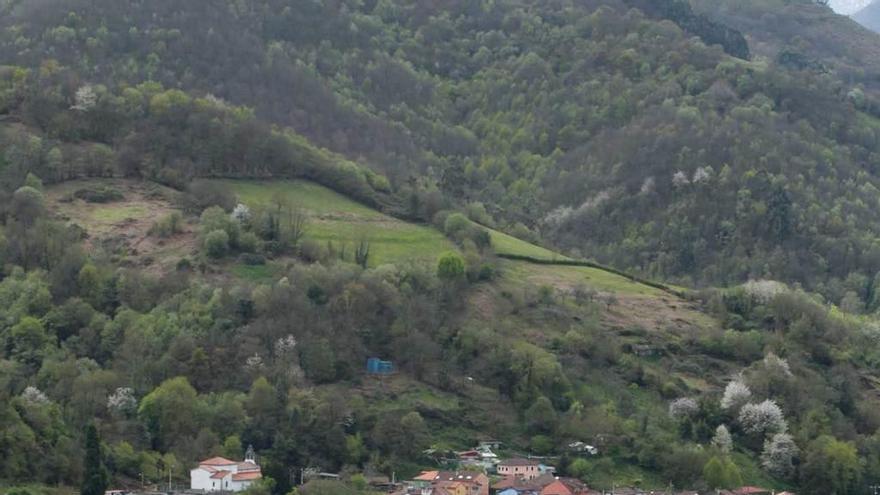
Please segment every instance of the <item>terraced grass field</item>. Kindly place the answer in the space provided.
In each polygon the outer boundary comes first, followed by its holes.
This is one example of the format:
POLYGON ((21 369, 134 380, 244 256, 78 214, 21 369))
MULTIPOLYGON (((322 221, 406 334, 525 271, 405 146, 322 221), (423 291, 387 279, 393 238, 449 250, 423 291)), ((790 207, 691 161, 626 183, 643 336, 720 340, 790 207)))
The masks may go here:
POLYGON ((501 266, 508 279, 530 283, 536 285, 552 285, 560 287, 574 287, 578 285, 583 285, 599 291, 646 296, 666 296, 667 294, 659 289, 636 282, 622 276, 596 268, 577 266, 553 265, 544 265, 525 262, 504 260, 501 266))
POLYGON ((369 265, 373 266, 409 260, 424 261, 433 263, 442 252, 457 249, 443 234, 431 227, 402 221, 381 213, 322 186, 305 181, 257 181, 223 180, 236 194, 241 202, 253 208, 269 205, 274 197, 280 196, 309 213, 309 219, 306 226, 306 238, 324 243, 331 242, 338 248, 345 245, 350 253, 357 241, 364 239, 369 241, 371 249, 369 265))
POLYGON ((496 253, 531 257, 544 260, 569 260, 571 259, 553 251, 517 238, 502 232, 493 229, 487 228, 490 234, 492 240, 492 244, 496 253))

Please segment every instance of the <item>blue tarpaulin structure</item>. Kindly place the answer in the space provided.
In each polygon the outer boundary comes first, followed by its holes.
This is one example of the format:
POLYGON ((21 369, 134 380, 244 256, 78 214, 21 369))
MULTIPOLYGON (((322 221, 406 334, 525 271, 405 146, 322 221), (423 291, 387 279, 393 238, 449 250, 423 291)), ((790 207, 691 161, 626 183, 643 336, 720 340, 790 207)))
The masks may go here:
POLYGON ((378 358, 372 357, 367 360, 367 372, 371 374, 388 374, 393 373, 394 369, 392 361, 385 361, 378 358))

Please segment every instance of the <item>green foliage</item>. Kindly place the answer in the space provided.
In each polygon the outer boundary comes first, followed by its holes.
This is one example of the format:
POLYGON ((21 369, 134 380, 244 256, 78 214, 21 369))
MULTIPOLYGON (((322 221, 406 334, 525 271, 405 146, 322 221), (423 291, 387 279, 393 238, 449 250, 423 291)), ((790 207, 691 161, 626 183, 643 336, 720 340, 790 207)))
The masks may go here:
POLYGON ((48 346, 52 343, 53 339, 46 331, 42 322, 38 319, 30 316, 26 316, 10 329, 10 335, 12 346, 12 355, 23 362, 34 367, 38 367, 48 350, 48 346))
POLYGON ((43 183, 41 179, 32 173, 29 172, 25 178, 24 186, 32 188, 38 191, 43 191, 43 183))
POLYGON ((176 377, 163 382, 143 398, 137 413, 142 418, 155 445, 167 448, 176 444, 192 440, 197 432, 201 410, 196 391, 185 377, 176 377))
POLYGON ((801 485, 806 493, 810 494, 831 493, 851 493, 857 490, 861 480, 862 468, 858 453, 854 445, 828 436, 821 436, 810 443, 801 470, 801 485))
POLYGON ((331 381, 336 377, 335 362, 335 357, 329 342, 322 338, 308 344, 305 348, 301 357, 303 368, 309 378, 318 382, 324 382, 331 381))
POLYGON ((95 186, 78 189, 73 193, 73 197, 91 203, 105 203, 118 202, 124 200, 124 195, 118 190, 112 187, 106 186, 95 186))
POLYGON ((83 472, 83 482, 80 491, 80 495, 103 495, 108 487, 108 476, 103 463, 100 441, 95 424, 89 424, 86 429, 85 452, 83 472))
POLYGON ((228 253, 230 246, 230 238, 226 231, 218 229, 210 231, 205 235, 203 243, 204 248, 207 255, 213 258, 221 258, 228 253))
POLYGON ((45 212, 45 200, 42 193, 38 190, 29 186, 23 186, 14 192, 11 205, 11 213, 14 218, 27 226, 33 225, 45 212))
MULTIPOLYGON (((780 48, 776 63, 734 61, 717 46, 744 57, 742 38, 716 20, 763 26, 803 11, 802 3, 748 1, 735 10, 681 2, 422 2, 249 2, 47 1, 0 7, 0 57, 21 67, 0 67, 0 198, 4 213, 0 291, 0 478, 76 485, 82 474, 68 460, 83 457, 71 434, 96 417, 110 448, 108 465, 121 482, 143 473, 152 482, 168 473, 185 480, 187 466, 208 452, 240 457, 243 443, 253 443, 264 458, 265 473, 280 482, 253 487, 254 493, 286 492, 289 466, 414 468, 430 445, 466 449, 475 435, 489 432, 544 453, 592 435, 603 440, 603 456, 571 462, 569 472, 597 483, 625 480, 655 486, 737 485, 775 482, 758 468, 759 441, 734 430, 736 465, 704 448, 718 424, 736 424, 712 402, 726 379, 740 372, 757 397, 777 400, 802 451, 798 488, 844 493, 878 476, 875 402, 868 395, 878 360, 872 315, 847 316, 796 290, 762 299, 746 291, 691 294, 689 301, 599 268, 494 261, 492 251, 552 261, 564 257, 526 241, 559 245, 573 258, 592 258, 646 274, 701 286, 769 277, 795 281, 847 311, 871 313, 877 306, 878 247, 875 97, 869 69, 835 73, 837 65, 813 62, 816 41, 775 27, 766 32, 804 46, 780 48), (161 260, 145 271, 92 237, 85 247, 78 233, 45 213, 54 198, 40 193, 36 176, 52 182, 117 175, 146 178, 179 188, 181 209, 201 216, 200 243, 209 257, 244 253, 229 276, 199 260, 198 269, 163 272, 161 260), (666 418, 666 399, 703 394, 693 418, 681 423, 666 418), (360 375, 364 359, 374 356, 391 359, 400 373, 380 380, 360 375), (421 220, 437 219, 461 251, 430 226, 406 223, 385 213, 421 220), (792 376, 764 364, 770 350, 786 358, 792 376), (108 397, 142 398, 136 407, 108 408, 108 397), (240 200, 252 208, 246 222, 228 215, 240 200), (259 181, 191 180, 206 177, 251 178, 259 181)), ((131 210, 106 207, 106 218, 123 220, 131 210)), ((158 219, 157 232, 174 232, 176 220, 158 219)))
POLYGON ((181 214, 175 211, 168 214, 154 223, 149 230, 149 234, 161 238, 168 238, 183 231, 183 218, 181 214))
POLYGON ((742 475, 739 469, 733 461, 726 457, 712 457, 703 468, 703 478, 709 487, 713 489, 733 489, 741 487, 743 483, 742 475))
POLYGON ((330 255, 328 247, 332 247, 336 254, 347 261, 356 262, 355 253, 362 240, 369 240, 368 265, 373 267, 391 263, 400 263, 405 260, 435 260, 436 256, 453 247, 443 234, 426 226, 408 223, 381 213, 338 193, 314 183, 303 181, 222 181, 221 183, 233 189, 242 201, 249 206, 255 214, 256 229, 264 238, 268 236, 265 227, 268 219, 264 213, 272 208, 277 198, 290 206, 290 210, 275 216, 280 237, 295 245, 300 256, 308 260, 324 260, 330 255), (299 229, 293 228, 296 218, 300 218, 299 229), (299 236, 293 234, 298 230, 299 236))
POLYGON ((447 235, 451 237, 455 237, 460 233, 470 227, 471 223, 462 213, 453 213, 447 217, 444 223, 444 230, 447 235))
POLYGON ((437 270, 437 274, 440 279, 447 281, 453 281, 460 280, 463 276, 465 272, 465 263, 463 258, 455 252, 446 252, 438 259, 437 270))

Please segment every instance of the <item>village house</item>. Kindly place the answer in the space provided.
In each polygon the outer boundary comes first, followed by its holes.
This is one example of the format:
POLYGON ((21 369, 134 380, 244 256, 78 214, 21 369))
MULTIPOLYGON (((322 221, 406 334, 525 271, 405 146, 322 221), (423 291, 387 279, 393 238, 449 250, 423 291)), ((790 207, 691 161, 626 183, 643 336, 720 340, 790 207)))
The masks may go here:
POLYGON ((489 479, 485 474, 477 472, 425 471, 414 478, 410 484, 421 495, 489 495, 489 479))
POLYGON ((497 466, 497 474, 504 476, 512 476, 528 480, 536 478, 541 475, 539 467, 540 463, 538 460, 519 458, 514 458, 500 461, 497 466))
POLYGON ((455 453, 457 457, 460 465, 488 472, 492 472, 495 468, 496 463, 498 463, 498 456, 487 446, 481 445, 475 449, 455 453))
POLYGON ((591 490, 579 480, 572 478, 564 478, 556 477, 550 474, 543 474, 537 477, 527 480, 514 476, 508 476, 498 482, 492 486, 497 495, 589 495, 595 493, 591 490))
POLYGON ((253 483, 261 479, 262 475, 260 466, 256 463, 253 448, 249 446, 243 462, 237 462, 221 457, 214 457, 201 461, 197 467, 191 470, 191 489, 206 492, 238 492, 250 487, 253 483))

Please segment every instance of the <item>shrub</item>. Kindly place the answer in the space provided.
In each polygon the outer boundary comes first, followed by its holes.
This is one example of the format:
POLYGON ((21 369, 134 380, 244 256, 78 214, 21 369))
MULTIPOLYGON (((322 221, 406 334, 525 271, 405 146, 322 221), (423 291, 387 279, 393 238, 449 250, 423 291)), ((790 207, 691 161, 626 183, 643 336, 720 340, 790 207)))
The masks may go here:
POLYGON ((537 454, 542 455, 546 455, 552 453, 554 448, 554 444, 553 440, 549 437, 545 435, 536 435, 531 438, 530 442, 530 446, 531 450, 537 454))
POLYGON ((156 221, 151 227, 148 233, 149 235, 164 238, 170 237, 182 231, 183 218, 179 212, 172 212, 164 217, 156 221))
POLYGON ((303 260, 310 262, 318 262, 324 258, 325 252, 319 243, 311 239, 307 239, 301 242, 299 252, 303 260))
POLYGON ((447 235, 451 237, 456 237, 461 232, 466 230, 471 226, 471 222, 461 213, 451 213, 446 219, 444 223, 444 230, 447 235))
POLYGON ((260 242, 258 238, 254 233, 250 232, 246 232, 241 234, 239 239, 238 246, 239 250, 245 253, 257 253, 259 245, 260 242))
POLYGON ((217 206, 221 208, 225 211, 231 211, 236 205, 236 199, 234 194, 229 187, 220 182, 212 181, 199 180, 191 183, 181 198, 182 205, 185 210, 196 213, 200 213, 204 210, 212 206, 217 206))
POLYGON ((201 230, 203 234, 212 232, 218 230, 222 230, 228 235, 228 245, 235 248, 238 244, 240 232, 240 225, 235 221, 221 208, 213 205, 202 212, 200 219, 201 230))
POLYGON ((271 240, 263 242, 262 249, 265 254, 270 257, 277 256, 284 254, 287 250, 287 244, 281 241, 271 240))
POLYGON ((73 193, 74 197, 90 203, 106 203, 124 200, 124 196, 118 189, 106 186, 100 185, 91 187, 83 188, 77 190, 73 193))
POLYGON ((265 265, 266 261, 265 257, 259 254, 249 253, 244 253, 239 256, 239 261, 246 265, 254 266, 261 265, 265 265))
POLYGON ((472 202, 467 205, 466 210, 468 218, 469 218, 475 222, 491 227, 493 224, 492 218, 488 213, 484 205, 479 202, 472 202))
POLYGON ((229 235, 223 230, 218 229, 210 232, 205 236, 204 243, 204 248, 208 256, 215 258, 223 257, 229 251, 229 235))
POLYGON ((441 255, 438 261, 437 274, 439 278, 449 281, 461 279, 465 272, 465 264, 463 259, 459 254, 450 251, 441 255))

